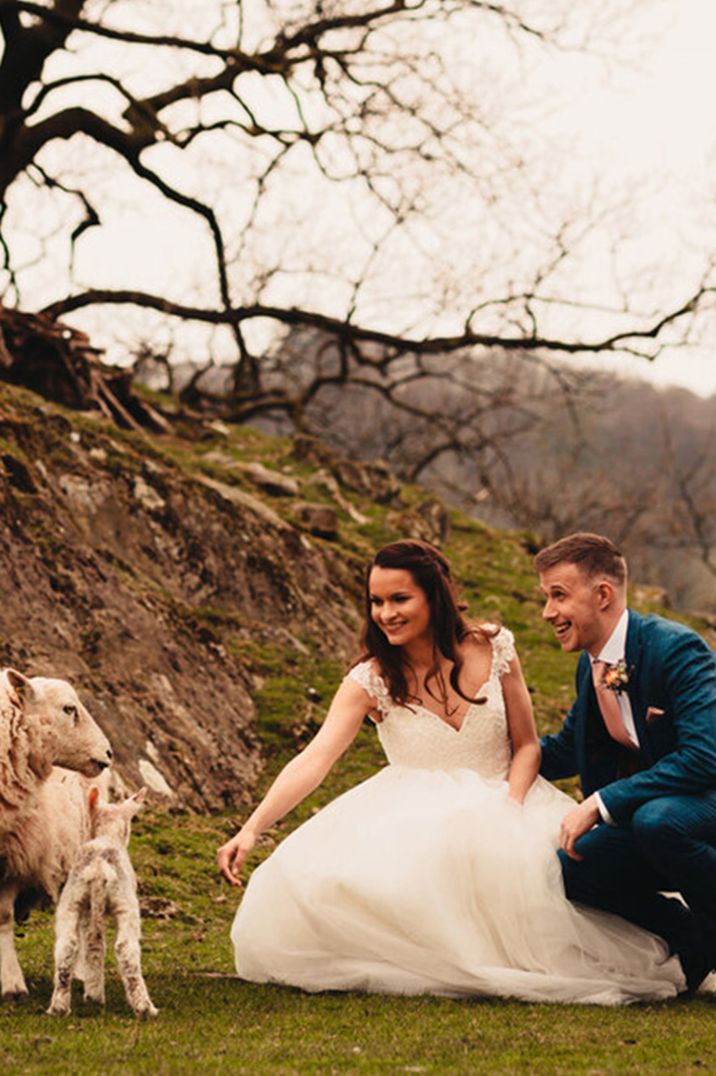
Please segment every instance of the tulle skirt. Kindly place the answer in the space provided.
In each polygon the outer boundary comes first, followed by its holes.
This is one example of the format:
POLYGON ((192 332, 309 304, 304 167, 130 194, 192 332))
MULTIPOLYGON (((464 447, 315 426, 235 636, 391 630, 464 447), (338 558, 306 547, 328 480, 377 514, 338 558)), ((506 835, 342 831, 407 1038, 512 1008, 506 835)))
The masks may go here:
POLYGON ((574 803, 543 779, 537 779, 522 808, 508 798, 506 782, 488 780, 468 769, 442 771, 390 766, 341 796, 290 835, 252 875, 231 930, 238 975, 247 980, 291 984, 308 991, 351 990, 388 993, 507 997, 533 1001, 597 1003, 607 1005, 674 997, 685 986, 681 966, 662 940, 612 915, 571 905, 564 895, 560 865, 555 852, 560 819, 574 803))

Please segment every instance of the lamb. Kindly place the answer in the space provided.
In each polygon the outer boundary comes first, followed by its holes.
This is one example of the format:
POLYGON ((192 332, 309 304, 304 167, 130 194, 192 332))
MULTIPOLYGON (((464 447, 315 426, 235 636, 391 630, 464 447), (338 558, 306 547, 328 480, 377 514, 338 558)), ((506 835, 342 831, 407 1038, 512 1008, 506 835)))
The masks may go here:
POLYGON ((108 740, 81 703, 71 685, 61 680, 36 677, 29 679, 13 669, 0 670, 0 990, 3 997, 27 995, 28 991, 16 952, 14 938, 15 907, 42 895, 55 902, 78 849, 89 833, 89 815, 86 799, 88 784, 80 775, 93 779, 109 766, 113 754, 108 740))
POLYGON ((47 1012, 52 1015, 68 1015, 71 1007, 71 987, 74 967, 80 951, 84 959, 84 999, 104 1005, 105 913, 111 914, 116 920, 115 951, 128 1002, 137 1016, 157 1016, 157 1011, 150 998, 141 970, 140 937, 140 917, 135 874, 127 851, 131 819, 141 806, 147 791, 145 787, 120 804, 99 804, 97 788, 92 788, 88 796, 93 838, 82 846, 63 890, 57 907, 54 992, 47 1012))

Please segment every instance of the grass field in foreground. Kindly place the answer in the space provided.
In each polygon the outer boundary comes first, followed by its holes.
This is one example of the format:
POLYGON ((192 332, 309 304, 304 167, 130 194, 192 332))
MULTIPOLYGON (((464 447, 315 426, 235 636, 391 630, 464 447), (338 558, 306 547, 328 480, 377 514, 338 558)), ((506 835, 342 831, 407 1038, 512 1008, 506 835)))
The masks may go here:
POLYGON ((716 1006, 703 999, 617 1009, 481 1001, 332 994, 309 995, 287 988, 252 985, 233 979, 228 932, 239 895, 223 886, 213 871, 214 849, 234 824, 230 819, 148 813, 137 820, 131 849, 151 916, 144 920, 144 965, 149 989, 161 1015, 154 1022, 136 1022, 127 1006, 112 957, 108 960, 108 996, 105 1010, 83 1003, 76 985, 72 1016, 62 1020, 44 1015, 51 991, 52 919, 49 913, 35 914, 22 929, 17 945, 32 991, 28 999, 0 1004, 0 1036, 3 1076, 19 1073, 155 1074, 218 1073, 322 1074, 327 1073, 685 1073, 716 1070, 716 1006))

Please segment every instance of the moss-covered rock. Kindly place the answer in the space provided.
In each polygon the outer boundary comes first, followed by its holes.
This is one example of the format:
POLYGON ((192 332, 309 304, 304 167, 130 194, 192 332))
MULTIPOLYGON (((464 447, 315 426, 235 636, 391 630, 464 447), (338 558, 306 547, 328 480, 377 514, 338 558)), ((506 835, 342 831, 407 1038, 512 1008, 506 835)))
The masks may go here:
POLYGON ((279 645, 286 656, 313 648, 348 657, 357 622, 350 586, 346 588, 346 560, 305 536, 262 502, 227 482, 209 481, 201 468, 201 454, 189 440, 121 434, 116 428, 42 402, 23 389, 0 387, 0 507, 0 563, 4 585, 0 618, 0 660, 31 673, 67 677, 81 690, 115 746, 118 775, 128 785, 148 783, 174 805, 213 809, 241 802, 253 787, 261 765, 260 743, 254 729, 254 669, 239 643, 279 645))

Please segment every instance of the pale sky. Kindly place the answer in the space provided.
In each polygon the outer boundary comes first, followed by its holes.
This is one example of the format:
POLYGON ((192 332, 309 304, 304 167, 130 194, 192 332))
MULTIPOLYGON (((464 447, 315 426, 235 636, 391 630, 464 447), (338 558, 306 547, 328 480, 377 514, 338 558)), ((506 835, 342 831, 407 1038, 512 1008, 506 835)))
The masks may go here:
MULTIPOLYGON (((609 161, 614 174, 634 175, 644 173, 653 180, 654 190, 643 190, 643 197, 653 202, 651 227, 643 233, 644 244, 675 241, 681 251, 706 244, 716 254, 716 0, 667 0, 656 23, 647 12, 641 21, 648 36, 640 60, 626 70, 617 68, 610 80, 612 86, 583 83, 576 76, 561 116, 564 123, 573 127, 599 157, 609 161)), ((620 367, 661 384, 679 383, 703 395, 716 394, 716 303, 697 350, 665 352, 650 368, 636 359, 619 362, 620 367)))
MULTIPOLYGON (((555 91, 558 104, 546 121, 563 140, 562 154, 556 158, 587 177, 595 161, 600 164, 613 185, 627 194, 627 223, 631 230, 626 247, 635 267, 645 266, 645 277, 660 273, 669 286, 669 302, 677 304, 692 292, 696 280, 688 277, 688 265, 702 266, 706 252, 716 252, 716 68, 716 0, 642 0, 628 21, 630 39, 622 42, 630 58, 610 66, 608 60, 586 58, 582 53, 551 55, 531 77, 555 91), (669 270, 677 261, 684 279, 674 279, 669 270)), ((206 274, 199 271, 210 251, 197 223, 160 214, 159 197, 147 196, 138 222, 119 214, 104 219, 105 228, 88 230, 77 249, 78 285, 94 283, 108 263, 108 250, 118 277, 153 291, 155 280, 170 272, 170 290, 191 294, 199 301, 206 274), (138 245, 143 255, 137 264, 138 245)), ((716 302, 709 322, 703 321, 699 348, 665 353, 650 367, 642 360, 605 360, 606 365, 663 383, 679 383, 706 396, 716 392, 716 302)), ((31 304, 39 306, 57 296, 52 260, 39 258, 31 304)), ((458 238, 455 229, 438 238, 436 255, 449 257, 458 238)), ((595 294, 606 277, 604 261, 594 260, 595 294)), ((217 180, 238 199, 237 177, 219 175, 217 180)), ((85 315, 91 332, 102 325, 106 312, 85 315)), ((586 314, 574 330, 586 338, 591 335, 586 314)), ((384 302, 391 303, 391 283, 385 290, 384 302)), ((296 213, 307 212, 299 197, 296 213)), ((631 0, 623 0, 625 12, 631 12, 631 0)), ((98 170, 96 183, 105 182, 98 170)), ((329 231, 337 226, 328 220, 329 231)))

